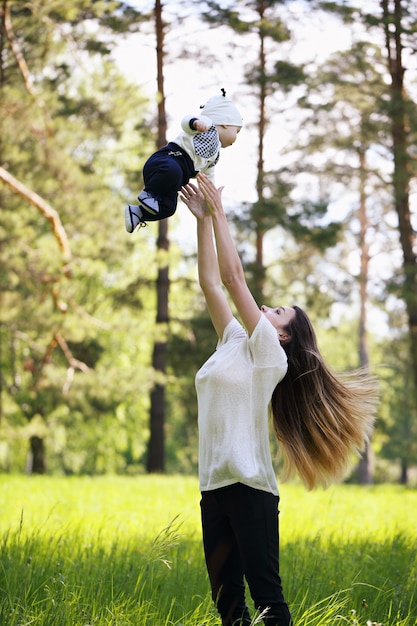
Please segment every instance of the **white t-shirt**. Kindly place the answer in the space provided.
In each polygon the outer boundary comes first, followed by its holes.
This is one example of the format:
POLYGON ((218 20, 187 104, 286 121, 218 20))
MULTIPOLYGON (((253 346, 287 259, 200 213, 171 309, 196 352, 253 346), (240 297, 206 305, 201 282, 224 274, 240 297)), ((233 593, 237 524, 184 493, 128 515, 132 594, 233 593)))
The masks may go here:
POLYGON ((198 404, 199 448, 199 475, 201 491, 217 489, 237 482, 278 495, 278 488, 270 451, 268 406, 274 389, 287 372, 287 357, 278 340, 277 331, 263 314, 250 337, 235 317, 227 325, 214 353, 196 374, 196 384, 198 404))

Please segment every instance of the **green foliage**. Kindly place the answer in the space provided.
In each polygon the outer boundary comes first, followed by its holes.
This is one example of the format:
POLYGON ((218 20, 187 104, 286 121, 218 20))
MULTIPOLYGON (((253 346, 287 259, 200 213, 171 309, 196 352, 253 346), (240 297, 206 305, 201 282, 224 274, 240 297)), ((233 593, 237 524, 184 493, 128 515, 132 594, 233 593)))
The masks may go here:
POLYGON ((387 345, 382 346, 383 355, 380 373, 384 395, 381 408, 381 416, 380 431, 382 440, 380 454, 383 458, 397 462, 400 468, 398 475, 400 482, 407 482, 411 468, 417 464, 417 412, 413 399, 413 383, 411 371, 407 364, 409 347, 407 337, 403 335, 387 345))
POLYGON ((1 467, 23 469, 25 452, 20 441, 40 433, 46 438, 50 471, 87 472, 119 471, 140 464, 145 444, 147 398, 136 393, 143 379, 148 380, 150 338, 147 332, 152 314, 152 276, 149 265, 138 272, 140 251, 151 258, 147 239, 129 240, 123 232, 122 206, 138 192, 140 166, 152 145, 150 132, 142 131, 147 103, 135 86, 127 82, 108 57, 111 30, 106 18, 118 11, 120 27, 123 22, 127 31, 137 18, 131 9, 122 15, 122 2, 49 3, 40 1, 29 4, 11 3, 11 16, 14 32, 26 33, 21 45, 35 98, 29 92, 16 66, 11 47, 5 47, 3 74, 1 130, 2 157, 10 172, 54 207, 70 241, 73 261, 65 267, 49 222, 30 204, 4 187, 0 188, 3 298, 2 324, 2 373, 5 415, 0 436, 9 442, 0 457, 1 467), (95 23, 95 40, 106 42, 104 48, 90 46, 92 19, 95 23), (138 322, 132 313, 133 307, 147 309, 138 322), (71 37, 67 37, 60 23, 71 24, 71 37))
POLYGON ((217 2, 213 1, 207 1, 207 11, 204 12, 203 17, 208 23, 216 25, 227 25, 240 35, 251 33, 257 33, 262 37, 266 37, 276 42, 281 42, 289 39, 289 32, 285 25, 273 10, 276 8, 276 1, 272 0, 265 1, 261 3, 249 0, 243 3, 239 3, 238 9, 223 6, 217 2))
MULTIPOLYGON (((0 476, 0 527, 2 538, 0 545, 0 623, 15 626, 32 621, 40 626, 131 626, 139 624, 146 626, 214 626, 219 620, 211 600, 201 541, 198 483, 195 478, 150 476, 135 478, 29 478, 0 476)), ((362 488, 347 486, 332 487, 328 491, 308 492, 298 485, 281 486, 280 522, 281 550, 281 572, 285 592, 296 624, 315 626, 340 623, 362 626, 381 623, 385 626, 414 626, 417 618, 415 591, 417 558, 415 529, 413 522, 417 495, 415 491, 393 487, 362 488)), ((260 623, 253 611, 254 623, 260 623)))
POLYGON ((226 23, 238 33, 243 34, 251 32, 252 26, 248 21, 241 19, 240 11, 227 8, 223 8, 216 2, 207 2, 208 11, 204 15, 205 20, 210 24, 217 25, 226 23))
MULTIPOLYGON (((123 232, 122 206, 136 200, 142 163, 155 145, 146 97, 117 70, 110 54, 119 39, 142 29, 151 17, 118 0, 36 0, 8 2, 15 40, 28 70, 25 76, 7 37, 2 37, 0 143, 1 165, 31 190, 37 192, 57 212, 71 245, 72 262, 66 265, 49 222, 27 199, 0 185, 1 363, 2 411, 0 423, 0 469, 23 472, 31 438, 40 437, 46 445, 47 471, 70 474, 142 473, 145 465, 150 391, 161 378, 166 384, 167 471, 195 472, 198 461, 194 373, 212 351, 217 341, 195 281, 195 258, 184 259, 181 250, 170 248, 169 259, 171 285, 168 372, 155 374, 150 364, 155 334, 155 227, 130 237, 123 232)), ((258 202, 238 210, 235 223, 239 249, 256 296, 268 303, 296 303, 306 308, 314 321, 331 362, 341 371, 357 363, 356 280, 350 261, 357 245, 356 203, 360 180, 359 158, 367 154, 366 179, 371 226, 368 236, 377 255, 385 254, 395 278, 395 290, 385 276, 371 287, 376 293, 373 304, 383 309, 391 291, 400 300, 404 277, 390 265, 397 247, 397 234, 393 228, 388 174, 372 158, 377 153, 391 160, 389 106, 381 46, 358 42, 347 52, 331 57, 318 68, 293 65, 279 44, 288 40, 289 32, 282 20, 284 2, 208 3, 204 18, 232 29, 248 50, 246 34, 256 35, 265 45, 265 64, 258 59, 246 69, 250 94, 258 98, 258 86, 267 88, 266 132, 276 132, 271 125, 278 99, 297 85, 298 106, 290 114, 300 120, 292 165, 260 174, 264 191, 258 202), (350 323, 334 325, 332 315, 334 303, 349 305, 350 323), (254 258, 258 233, 265 234, 266 263, 261 268, 254 258), (328 208, 346 196, 337 220, 330 219, 328 208)), ((409 359, 406 345, 397 350, 391 344, 380 358, 390 364, 382 377, 383 401, 376 440, 376 451, 395 463, 415 464, 415 412, 410 402, 409 359)), ((331 3, 355 20, 361 8, 331 3)), ((407 103, 412 134, 416 132, 415 107, 411 98, 407 103)), ((406 3, 407 36, 413 33, 411 4, 406 3)))
POLYGON ((213 352, 216 346, 217 338, 210 319, 202 301, 194 301, 192 306, 194 315, 191 319, 181 323, 181 327, 169 336, 168 365, 170 376, 167 389, 169 399, 168 422, 166 426, 167 470, 177 472, 196 473, 198 466, 197 402, 194 381, 196 372, 213 352))
POLYGON ((280 87, 284 89, 288 86, 290 88, 304 83, 306 79, 306 75, 304 69, 298 65, 296 65, 287 61, 280 60, 275 63, 275 81, 280 87))

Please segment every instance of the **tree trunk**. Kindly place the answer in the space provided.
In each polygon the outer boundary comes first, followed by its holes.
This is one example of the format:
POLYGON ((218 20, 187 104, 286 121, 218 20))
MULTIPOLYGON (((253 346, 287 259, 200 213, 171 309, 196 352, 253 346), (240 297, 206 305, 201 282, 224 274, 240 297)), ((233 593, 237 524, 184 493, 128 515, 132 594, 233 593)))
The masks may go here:
MULTIPOLYGON (((156 285, 157 293, 157 308, 155 341, 153 352, 153 366, 157 381, 152 390, 150 398, 150 437, 148 448, 147 470, 149 473, 156 472, 163 472, 165 468, 165 439, 164 435, 165 413, 165 383, 166 361, 168 349, 168 330, 169 314, 168 310, 169 292, 169 272, 167 251, 169 250, 168 227, 168 222, 166 218, 158 222, 158 238, 157 243, 158 273, 156 285), (163 250, 166 254, 158 254, 163 250)), ((161 0, 156 0, 155 5, 156 36, 157 46, 158 123, 158 149, 166 144, 166 120, 163 71, 164 51, 164 33, 161 0)))
POLYGON ((401 460, 401 465, 400 484, 406 486, 408 483, 408 468, 407 464, 405 460, 401 460))
POLYGON ((391 111, 394 165, 393 183, 395 208, 398 216, 400 241, 403 254, 404 285, 403 294, 406 305, 410 338, 410 353, 413 376, 415 405, 417 405, 417 258, 416 254, 417 244, 416 236, 412 226, 409 200, 411 171, 411 158, 408 153, 407 99, 404 89, 403 79, 405 70, 402 59, 402 9, 401 0, 394 0, 392 12, 389 7, 389 0, 381 0, 381 6, 383 10, 386 46, 388 57, 388 67, 391 78, 391 111))
POLYGON ((30 450, 27 462, 27 467, 26 469, 28 474, 44 474, 46 471, 45 454, 45 450, 44 439, 37 436, 32 436, 30 439, 30 450))
MULTIPOLYGON (((265 45, 265 38, 261 28, 260 35, 259 66, 261 79, 260 84, 259 107, 259 122, 257 177, 256 185, 258 201, 262 206, 264 195, 264 152, 265 118, 266 84, 265 67, 266 69, 265 45)), ((263 301, 263 297, 265 278, 265 270, 263 258, 263 244, 265 232, 265 228, 263 224, 263 213, 257 218, 256 229, 256 257, 253 294, 260 305, 263 301)), ((260 24, 264 17, 264 7, 262 1, 258 7, 259 15, 260 24)))
MULTIPOLYGON (((151 393, 150 426, 150 434, 147 469, 148 473, 157 472, 163 472, 165 468, 165 439, 164 435, 165 413, 165 383, 166 361, 168 349, 168 328, 169 316, 168 309, 169 287, 169 267, 165 265, 158 268, 157 286, 157 317, 156 322, 157 330, 153 353, 153 367, 158 377, 158 381, 155 385, 151 393)), ((159 235, 157 243, 158 250, 169 250, 169 241, 167 236, 168 222, 166 219, 159 222, 159 235)))
MULTIPOLYGON (((360 272, 359 279, 360 301, 359 338, 359 357, 360 367, 365 370, 369 370, 369 357, 367 337, 367 296, 369 256, 369 246, 366 238, 368 226, 366 207, 366 157, 363 149, 359 149, 360 175, 360 192, 359 213, 360 231, 359 238, 360 260, 360 272)), ((372 484, 373 480, 373 470, 374 462, 371 442, 368 442, 359 462, 357 469, 357 479, 360 484, 372 484)))

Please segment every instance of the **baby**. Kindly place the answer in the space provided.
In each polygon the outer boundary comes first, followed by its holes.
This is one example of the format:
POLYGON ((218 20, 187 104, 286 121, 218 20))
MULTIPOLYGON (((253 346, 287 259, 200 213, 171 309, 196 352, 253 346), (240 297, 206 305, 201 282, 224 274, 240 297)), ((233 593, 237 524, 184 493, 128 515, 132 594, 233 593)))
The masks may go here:
POLYGON ((201 171, 214 181, 214 168, 220 156, 220 149, 230 146, 234 143, 243 124, 242 117, 233 102, 227 97, 224 88, 221 95, 210 98, 201 109, 201 113, 197 116, 188 115, 183 118, 181 124, 183 131, 171 142, 151 155, 144 165, 143 172, 144 188, 138 196, 139 204, 125 206, 125 229, 131 234, 137 227, 146 226, 146 222, 159 220, 172 216, 176 210, 179 190, 201 171))

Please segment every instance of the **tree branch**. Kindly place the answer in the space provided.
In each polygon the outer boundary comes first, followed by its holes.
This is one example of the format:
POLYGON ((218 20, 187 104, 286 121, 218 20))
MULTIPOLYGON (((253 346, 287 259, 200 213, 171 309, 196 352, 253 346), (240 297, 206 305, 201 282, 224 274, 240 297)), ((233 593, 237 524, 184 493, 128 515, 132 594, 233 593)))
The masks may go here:
POLYGON ((3 28, 20 71, 27 91, 33 98, 43 113, 47 131, 49 127, 50 118, 47 110, 45 102, 36 92, 30 73, 29 68, 23 55, 17 40, 14 35, 10 12, 10 4, 9 0, 5 0, 1 11, 2 15, 3 28))
POLYGON ((54 338, 61 349, 68 363, 71 368, 78 369, 84 372, 90 371, 90 367, 85 363, 74 357, 66 341, 60 332, 55 332, 54 338))
POLYGON ((66 341, 62 335, 58 331, 54 337, 54 338, 61 349, 68 363, 67 373, 67 377, 62 389, 63 395, 65 395, 69 392, 74 376, 75 370, 78 369, 84 372, 90 371, 90 368, 83 362, 77 359, 73 356, 71 351, 66 341))
MULTIPOLYGON (((30 204, 36 208, 47 218, 51 225, 55 237, 62 251, 65 263, 68 264, 72 257, 69 243, 65 229, 60 219, 58 212, 54 209, 40 196, 27 187, 13 176, 6 170, 0 166, 0 178, 13 192, 27 200, 30 204)), ((69 268, 66 264, 64 268, 64 274, 69 277, 69 268)))

